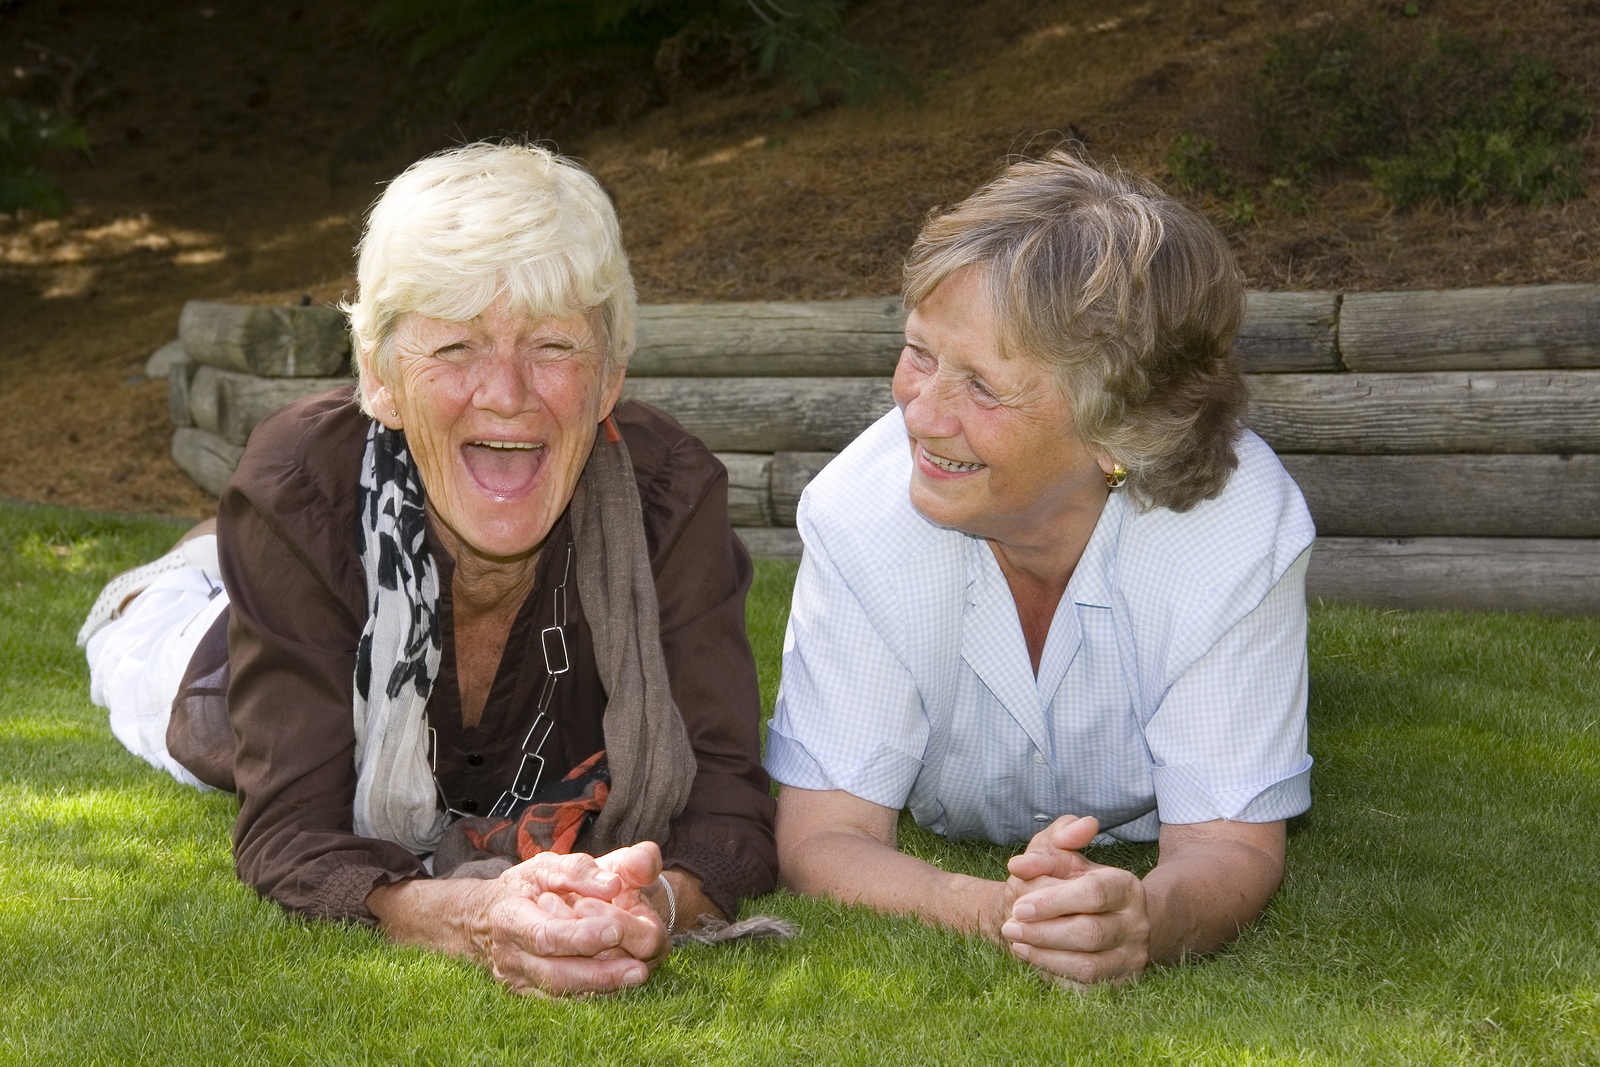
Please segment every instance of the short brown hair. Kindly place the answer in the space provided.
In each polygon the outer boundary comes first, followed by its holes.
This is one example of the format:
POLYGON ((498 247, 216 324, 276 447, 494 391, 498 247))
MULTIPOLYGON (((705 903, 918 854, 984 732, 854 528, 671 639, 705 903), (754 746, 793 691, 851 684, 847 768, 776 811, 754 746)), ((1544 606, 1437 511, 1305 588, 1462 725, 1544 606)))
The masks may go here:
POLYGON ((1141 507, 1184 511, 1219 493, 1238 463, 1233 443, 1240 431, 1249 393, 1232 343, 1243 316, 1244 281, 1230 248, 1211 224, 1137 175, 1100 170, 1061 150, 1042 159, 1019 161, 962 203, 924 224, 904 267, 904 303, 914 309, 950 275, 966 267, 983 267, 999 323, 1001 353, 1014 350, 1048 365, 1057 375, 1084 444, 1123 465, 1129 472, 1125 489, 1141 507))

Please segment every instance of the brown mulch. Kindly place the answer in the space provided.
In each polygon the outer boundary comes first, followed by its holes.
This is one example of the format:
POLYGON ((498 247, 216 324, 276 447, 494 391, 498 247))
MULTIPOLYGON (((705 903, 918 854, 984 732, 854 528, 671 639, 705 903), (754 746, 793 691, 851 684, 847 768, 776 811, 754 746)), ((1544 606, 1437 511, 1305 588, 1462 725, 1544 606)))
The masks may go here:
MULTIPOLYGON (((402 44, 371 41, 357 0, 275 5, 233 0, 179 6, 151 0, 23 1, 0 12, 0 73, 11 72, 11 91, 49 102, 69 86, 94 140, 93 156, 52 162, 77 204, 65 218, 0 220, 0 497, 192 517, 215 505, 169 461, 165 384, 140 380, 144 358, 173 336, 183 301, 196 298, 258 302, 337 299, 349 285, 350 251, 378 182, 424 152, 464 138, 528 129, 587 159, 616 195, 644 301, 821 299, 897 292, 900 260, 927 211, 965 196, 1008 156, 1041 151, 1076 136, 1092 155, 1160 176, 1170 139, 1259 63, 1269 34, 1335 13, 1379 13, 1393 5, 1365 0, 1178 0, 1144 3, 1014 0, 874 0, 857 8, 853 33, 899 52, 926 85, 920 104, 805 109, 792 88, 753 77, 720 90, 613 80, 612 99, 574 93, 556 106, 510 86, 492 100, 421 127, 361 141, 356 133, 420 81, 406 69, 402 44), (626 123, 582 133, 583 115, 626 116, 626 123)), ((1262 209, 1251 226, 1227 224, 1221 203, 1200 202, 1230 236, 1256 288, 1398 289, 1598 280, 1600 204, 1596 193, 1558 208, 1394 211, 1363 182, 1329 189, 1303 217, 1262 209)), ((1503 32, 1511 46, 1547 55, 1585 87, 1600 64, 1600 4, 1526 0, 1424 2, 1425 15, 1476 32, 1503 32)), ((1600 154, 1590 150, 1590 190, 1600 190, 1600 154)))

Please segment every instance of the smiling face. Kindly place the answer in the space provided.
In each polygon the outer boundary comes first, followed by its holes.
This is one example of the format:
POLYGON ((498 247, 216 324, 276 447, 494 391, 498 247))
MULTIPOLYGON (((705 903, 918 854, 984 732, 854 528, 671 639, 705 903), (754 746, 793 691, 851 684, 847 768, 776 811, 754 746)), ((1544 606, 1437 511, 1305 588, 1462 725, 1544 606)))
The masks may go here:
POLYGON ((1065 536, 1068 528, 1088 517, 1090 529, 1108 495, 1104 475, 1110 464, 1086 449, 1075 432, 1069 406, 1052 372, 1038 361, 999 353, 995 313, 980 269, 968 267, 950 275, 908 317, 905 346, 894 379, 894 397, 904 416, 914 461, 909 494, 917 511, 934 523, 1018 548, 1048 545, 1065 536))
POLYGON ((371 406, 386 427, 403 430, 426 490, 430 512, 458 560, 463 550, 491 560, 515 559, 535 553, 569 502, 590 451, 600 422, 609 415, 622 386, 623 371, 603 374, 605 340, 599 311, 531 321, 508 312, 504 298, 468 323, 449 323, 409 313, 399 320, 392 336, 393 358, 388 376, 381 380, 368 368, 371 406))

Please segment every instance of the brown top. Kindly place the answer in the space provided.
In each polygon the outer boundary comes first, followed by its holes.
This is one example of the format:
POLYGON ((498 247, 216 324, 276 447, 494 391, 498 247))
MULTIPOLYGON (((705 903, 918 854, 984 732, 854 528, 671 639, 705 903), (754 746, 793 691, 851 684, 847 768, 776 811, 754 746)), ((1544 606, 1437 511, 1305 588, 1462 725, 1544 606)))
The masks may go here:
MULTIPOLYGON (((426 875, 422 862, 400 845, 353 834, 354 756, 352 693, 355 650, 368 614, 357 517, 358 477, 369 422, 343 388, 289 405, 259 424, 219 507, 219 554, 230 599, 228 712, 237 741, 233 768, 241 807, 233 838, 239 877, 293 911, 367 923, 376 922, 364 901, 372 888, 426 875)), ((672 689, 698 762, 691 796, 663 849, 665 864, 700 877, 705 894, 732 919, 741 898, 769 891, 775 884, 774 807, 758 747, 759 696, 753 659, 744 630, 744 600, 753 574, 749 557, 727 524, 727 472, 701 442, 656 408, 626 401, 614 413, 635 470, 660 612, 661 641, 672 689)), ((429 544, 439 569, 442 664, 426 709, 438 739, 437 777, 453 808, 486 813, 514 778, 545 672, 539 634, 554 621, 552 569, 565 552, 542 552, 534 586, 513 625, 479 725, 461 724, 450 595, 453 564, 430 528, 429 544)), ((568 583, 568 641, 573 670, 559 681, 542 785, 557 780, 604 745, 601 722, 606 700, 595 664, 592 637, 574 581, 568 583)), ((546 543, 565 546, 569 520, 564 513, 546 543)))

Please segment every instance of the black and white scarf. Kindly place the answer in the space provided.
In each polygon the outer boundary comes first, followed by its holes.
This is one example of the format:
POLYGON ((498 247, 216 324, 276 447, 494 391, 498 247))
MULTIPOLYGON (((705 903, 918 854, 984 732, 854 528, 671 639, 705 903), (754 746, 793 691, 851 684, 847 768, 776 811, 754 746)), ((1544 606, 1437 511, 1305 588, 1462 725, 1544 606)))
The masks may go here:
POLYGON ((392 431, 374 419, 369 430, 359 483, 362 559, 368 595, 368 616, 357 650, 354 685, 357 786, 354 803, 354 829, 358 835, 392 841, 418 854, 431 852, 446 827, 446 815, 437 807, 425 708, 441 660, 442 638, 438 616, 439 575, 426 545, 425 497, 421 479, 402 432, 392 431))
MULTIPOLYGON (((356 655, 354 706, 357 781, 353 825, 359 835, 393 841, 420 855, 434 850, 448 822, 437 806, 425 708, 441 658, 438 575, 426 545, 425 492, 403 434, 374 421, 369 433, 359 481, 363 563, 370 611, 356 655)), ((602 723, 612 784, 604 809, 579 848, 597 854, 645 839, 665 843, 671 821, 684 809, 696 772, 696 759, 671 693, 659 636, 659 610, 645 539, 641 507, 627 447, 610 418, 601 427, 571 502, 579 594, 593 639, 597 671, 608 698, 602 723)))

